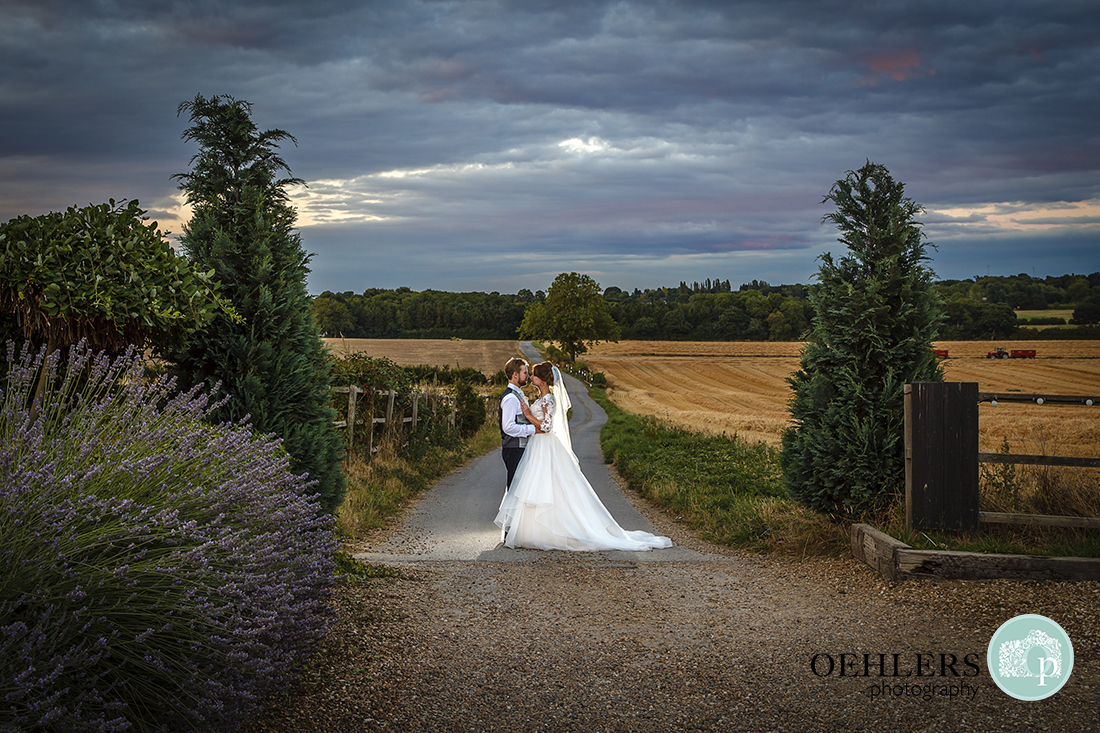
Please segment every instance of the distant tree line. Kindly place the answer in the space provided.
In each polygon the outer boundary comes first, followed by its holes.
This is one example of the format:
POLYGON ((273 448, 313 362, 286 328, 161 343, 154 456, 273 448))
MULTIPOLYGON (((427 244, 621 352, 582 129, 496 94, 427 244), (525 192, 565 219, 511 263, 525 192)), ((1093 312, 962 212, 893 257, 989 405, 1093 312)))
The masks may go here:
POLYGON ((936 287, 947 302, 962 300, 1003 304, 1014 310, 1070 309, 1092 298, 1100 297, 1100 271, 1087 275, 1066 275, 1037 278, 1024 274, 1008 276, 987 276, 964 280, 945 280, 937 283, 936 287))
POLYGON ((742 341, 784 341, 799 340, 809 327, 813 312, 807 299, 808 287, 801 285, 772 286, 765 282, 752 281, 733 292, 728 281, 680 284, 678 288, 636 289, 631 295, 612 287, 605 292, 612 317, 620 324, 623 339, 658 340, 742 341))
MULTIPOLYGON (((733 288, 729 279, 680 284, 676 286, 630 291, 612 286, 602 292, 610 313, 620 329, 622 340, 783 341, 801 340, 812 324, 813 311, 808 299, 811 285, 775 285, 755 280, 733 288)), ((419 292, 403 287, 394 290, 371 288, 361 294, 324 292, 312 302, 316 319, 325 336, 353 338, 423 338, 514 339, 529 305, 547 300, 544 291, 521 290, 515 294, 471 292, 459 293, 429 290, 419 292)), ((1047 336, 1096 338, 1100 316, 1100 271, 1087 275, 1069 275, 1035 278, 1025 274, 938 281, 932 289, 945 301, 946 319, 939 337, 945 340, 994 339, 1047 336), (1019 319, 1015 310, 1073 309, 1069 324, 1087 328, 1042 331, 1026 328, 1055 321, 1047 318, 1019 319)))
POLYGON ((430 290, 415 292, 405 286, 395 290, 371 288, 361 294, 325 292, 313 300, 314 315, 323 334, 330 337, 363 338, 424 338, 513 339, 522 320, 527 304, 545 297, 541 292, 537 295, 526 290, 514 295, 476 292, 456 293, 430 290))

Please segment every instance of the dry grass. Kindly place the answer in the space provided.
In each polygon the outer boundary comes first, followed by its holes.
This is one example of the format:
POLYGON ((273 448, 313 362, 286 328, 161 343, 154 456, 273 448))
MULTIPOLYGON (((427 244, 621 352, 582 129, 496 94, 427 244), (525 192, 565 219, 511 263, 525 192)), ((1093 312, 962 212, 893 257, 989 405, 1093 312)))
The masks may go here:
POLYGON ((802 342, 704 342, 682 341, 624 341, 617 343, 603 342, 592 348, 581 360, 590 362, 597 358, 613 358, 651 356, 683 356, 720 358, 725 357, 792 357, 797 360, 802 347, 802 342))
POLYGON ((385 357, 402 366, 430 365, 474 368, 489 376, 503 369, 506 362, 513 356, 521 356, 518 341, 490 340, 413 339, 342 339, 330 338, 323 340, 335 356, 342 356, 352 353, 363 353, 373 358, 385 357))
MULTIPOLYGON (((608 396, 624 410, 637 414, 652 415, 680 428, 716 434, 739 434, 742 438, 778 445, 788 418, 787 405, 791 395, 786 379, 798 366, 800 342, 673 342, 627 341, 597 345, 585 358, 590 367, 605 373, 609 381, 608 396)), ((984 358, 995 344, 984 342, 941 342, 936 347, 949 350, 950 358, 944 363, 947 380, 977 382, 981 391, 1013 391, 1055 394, 1100 394, 1100 342, 1090 341, 1006 342, 1011 349, 1036 349, 1040 358, 999 360, 984 358)), ((1025 405, 1003 403, 996 408, 985 404, 980 408, 981 450, 996 451, 1006 437, 1015 452, 1045 452, 1034 447, 1041 442, 1046 452, 1068 455, 1095 455, 1100 438, 1100 413, 1087 408, 1025 405)))
POLYGON ((461 465, 499 445, 499 431, 493 423, 487 422, 472 439, 450 449, 441 447, 426 452, 414 458, 403 454, 391 436, 384 438, 379 451, 368 463, 361 454, 348 456, 344 464, 349 479, 344 499, 336 511, 337 529, 345 541, 346 550, 356 550, 360 542, 372 531, 384 527, 392 516, 402 511, 416 494, 429 488, 433 482, 461 465))
MULTIPOLYGON (((786 378, 799 367, 800 343, 625 342, 599 345, 586 359, 591 368, 604 372, 609 382, 608 396, 615 404, 630 413, 654 416, 674 426, 697 432, 738 434, 742 438, 778 446, 788 419, 787 404, 791 394, 786 378)), ((1088 341, 1006 342, 1008 348, 1037 350, 1037 359, 986 359, 986 355, 996 344, 985 342, 940 342, 936 347, 950 351, 944 366, 947 381, 977 382, 981 391, 1056 394, 1100 395, 1100 342, 1088 341)), ((996 408, 984 402, 979 408, 979 442, 981 451, 998 452, 1007 440, 1011 453, 1089 456, 1100 455, 1100 408, 1001 403, 996 408)), ((1100 470, 982 464, 982 510, 1100 517, 1100 470)), ((1022 546, 1039 546, 1052 541, 1042 530, 1006 530, 1022 546)), ((806 534, 791 527, 775 536, 796 538, 806 534)))

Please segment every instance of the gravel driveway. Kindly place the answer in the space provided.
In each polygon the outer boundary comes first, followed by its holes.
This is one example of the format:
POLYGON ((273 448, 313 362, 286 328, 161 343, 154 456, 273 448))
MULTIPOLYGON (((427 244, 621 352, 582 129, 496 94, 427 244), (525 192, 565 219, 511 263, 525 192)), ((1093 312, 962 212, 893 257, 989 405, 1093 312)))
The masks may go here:
MULTIPOLYGON (((679 543, 721 558, 674 562, 629 561, 605 555, 526 551, 527 561, 429 561, 402 565, 405 578, 377 579, 339 591, 339 619, 306 683, 273 701, 273 708, 246 731, 371 731, 371 730, 535 731, 789 730, 798 731, 1097 730, 1100 583, 998 581, 890 584, 852 560, 801 562, 742 554, 705 546, 659 516, 652 517, 658 528, 679 543), (1055 696, 1039 702, 1019 702, 1003 694, 986 674, 986 645, 996 628, 1017 613, 1039 613, 1055 619, 1070 634, 1077 659, 1069 683, 1055 696), (859 677, 817 674, 810 668, 815 655, 829 655, 837 663, 842 652, 859 677), (887 677, 879 677, 878 655, 885 654, 887 677), (864 654, 870 654, 870 677, 863 676, 864 654), (916 677, 917 654, 925 676, 916 677), (963 660, 976 661, 980 675, 963 660)), ((828 660, 818 656, 817 673, 826 673, 828 660)))

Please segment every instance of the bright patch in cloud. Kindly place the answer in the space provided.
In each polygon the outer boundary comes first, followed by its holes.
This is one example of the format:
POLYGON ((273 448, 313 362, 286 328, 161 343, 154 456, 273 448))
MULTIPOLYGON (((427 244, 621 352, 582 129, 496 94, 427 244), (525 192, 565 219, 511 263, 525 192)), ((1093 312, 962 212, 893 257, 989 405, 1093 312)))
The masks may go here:
POLYGON ((573 138, 565 140, 559 143, 559 146, 570 152, 577 153, 595 153, 609 150, 611 147, 609 143, 597 137, 590 137, 586 140, 579 138, 573 138))
POLYGON ((290 191, 292 204, 298 212, 298 225, 302 227, 341 223, 383 221, 393 217, 379 214, 376 210, 385 204, 387 196, 364 187, 364 178, 345 180, 321 180, 309 182, 308 187, 298 187, 290 191))
POLYGON ((1046 231, 1072 227, 1100 225, 1100 198, 1086 201, 1070 202, 1060 202, 1052 204, 1029 204, 1017 202, 1006 202, 938 209, 929 209, 929 213, 944 217, 944 223, 967 225, 971 224, 1006 230, 1023 231, 1046 231))
POLYGON ((476 163, 457 165, 442 165, 419 169, 400 169, 387 171, 376 174, 370 177, 385 178, 401 178, 427 176, 431 175, 476 172, 493 168, 507 168, 512 166, 511 162, 495 166, 476 163))

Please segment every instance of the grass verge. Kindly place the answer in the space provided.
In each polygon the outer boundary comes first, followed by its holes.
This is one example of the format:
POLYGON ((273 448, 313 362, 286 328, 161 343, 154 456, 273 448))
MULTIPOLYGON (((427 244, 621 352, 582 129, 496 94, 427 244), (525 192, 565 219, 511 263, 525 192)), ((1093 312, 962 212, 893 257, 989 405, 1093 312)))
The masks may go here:
POLYGON ((655 504, 673 513, 708 541, 753 551, 802 556, 840 556, 849 552, 850 520, 814 512, 789 498, 782 483, 778 449, 762 443, 749 443, 736 436, 711 436, 670 427, 651 417, 640 417, 621 410, 608 399, 603 389, 591 388, 590 393, 609 415, 600 436, 605 461, 612 464, 630 487, 655 504))
POLYGON ((415 456, 407 455, 391 444, 383 444, 380 451, 368 462, 362 456, 352 455, 346 462, 348 485, 344 500, 336 512, 338 530, 343 537, 352 540, 361 538, 368 530, 383 527, 387 519, 404 507, 411 498, 430 487, 432 483, 459 467, 499 445, 499 431, 493 421, 487 421, 471 439, 464 441, 455 441, 418 450, 415 456))
POLYGON ((905 527, 905 501, 900 497, 889 509, 866 523, 918 550, 943 550, 963 552, 996 553, 1061 557, 1100 557, 1100 531, 1093 529, 1000 524, 982 524, 975 531, 911 531, 905 527))

